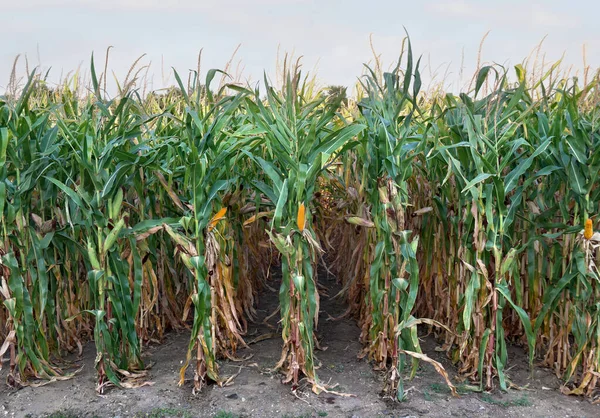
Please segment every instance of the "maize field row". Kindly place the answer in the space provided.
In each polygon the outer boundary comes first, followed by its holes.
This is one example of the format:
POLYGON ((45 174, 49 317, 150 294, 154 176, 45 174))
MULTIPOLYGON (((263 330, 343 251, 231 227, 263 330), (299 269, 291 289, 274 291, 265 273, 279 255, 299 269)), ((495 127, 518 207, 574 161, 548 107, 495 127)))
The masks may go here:
POLYGON ((510 71, 497 65, 480 67, 469 90, 460 94, 421 90, 420 60, 415 61, 408 41, 395 68, 387 72, 367 67, 351 99, 335 89, 319 89, 313 78, 303 77, 298 64, 285 63, 281 88, 273 86, 266 76, 261 89, 235 83, 213 83, 220 71, 192 72, 186 86, 176 72, 177 87, 144 95, 135 87, 136 77, 124 81, 114 99, 106 96, 106 74, 97 75, 93 57, 87 91, 76 76, 52 89, 34 69, 23 88, 0 97, 0 367, 7 367, 7 383, 15 388, 71 378, 76 371, 63 369, 65 355, 80 352, 92 339, 96 348, 97 391, 101 393, 109 386, 132 388, 145 384, 149 377, 141 352, 149 342, 161 342, 168 331, 188 329, 191 335, 180 377, 183 386, 188 368, 193 370, 193 392, 199 392, 209 381, 224 384, 218 359, 236 360, 262 289, 279 269, 282 355, 272 363, 295 388, 305 378, 316 393, 332 389, 318 379, 317 336, 320 300, 317 267, 323 260, 341 283, 349 314, 359 323, 364 356, 386 374, 384 391, 397 400, 405 399, 404 381, 414 375, 421 360, 433 365, 455 395, 456 391, 446 370, 421 350, 419 336, 432 332, 460 375, 482 390, 510 389, 508 344, 525 347, 531 367, 550 367, 564 382, 563 393, 596 397, 600 388, 600 278, 597 266, 600 234, 593 230, 600 207, 600 147, 598 74, 583 82, 562 74, 558 64, 536 77, 519 64, 510 71))

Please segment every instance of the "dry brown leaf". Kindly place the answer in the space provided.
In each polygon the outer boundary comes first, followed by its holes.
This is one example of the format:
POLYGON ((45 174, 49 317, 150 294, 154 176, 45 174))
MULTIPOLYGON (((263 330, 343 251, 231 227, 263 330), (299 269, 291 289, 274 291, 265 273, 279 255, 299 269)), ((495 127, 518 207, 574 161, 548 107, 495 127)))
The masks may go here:
POLYGON ((422 353, 415 352, 406 350, 399 350, 400 353, 406 354, 410 356, 426 362, 432 365, 436 370, 445 380, 447 385, 450 389, 453 396, 458 396, 455 386, 451 382, 447 373, 441 363, 437 362, 426 355, 422 353))

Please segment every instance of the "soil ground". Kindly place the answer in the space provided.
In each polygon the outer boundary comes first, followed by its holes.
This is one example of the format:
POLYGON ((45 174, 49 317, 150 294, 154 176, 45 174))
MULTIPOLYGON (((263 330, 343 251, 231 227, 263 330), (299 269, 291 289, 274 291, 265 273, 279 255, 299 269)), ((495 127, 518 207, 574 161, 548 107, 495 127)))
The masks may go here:
MULTIPOLYGON (((314 395, 308 387, 301 387, 295 397, 289 385, 281 384, 279 375, 270 371, 280 356, 281 340, 278 335, 251 345, 237 354, 242 357, 252 354, 252 358, 241 363, 221 361, 221 374, 228 375, 239 373, 230 387, 208 386, 200 395, 191 395, 191 382, 182 387, 177 386, 178 372, 185 354, 189 333, 168 334, 165 343, 145 349, 147 361, 155 363, 151 370, 152 386, 129 390, 112 389, 102 396, 95 395, 94 346, 89 343, 85 348, 83 357, 77 361, 84 367, 73 379, 54 383, 38 388, 27 387, 20 390, 11 390, 5 383, 6 371, 0 372, 0 417, 152 417, 217 417, 221 418, 250 417, 425 417, 600 417, 600 405, 593 405, 584 399, 564 396, 559 391, 560 381, 548 371, 537 367, 530 377, 525 353, 518 348, 511 349, 509 363, 513 367, 509 375, 514 383, 527 388, 503 393, 496 391, 490 394, 467 392, 456 398, 451 396, 440 377, 430 365, 422 364, 414 379, 404 383, 409 392, 407 401, 399 403, 383 399, 380 395, 384 375, 374 370, 366 360, 356 358, 361 349, 358 339, 360 332, 353 319, 326 321, 329 316, 336 317, 345 311, 345 303, 322 295, 319 334, 325 350, 316 353, 321 364, 319 375, 322 381, 339 384, 336 390, 357 396, 341 397, 328 394, 314 395)), ((276 330, 261 322, 278 307, 278 293, 267 290, 261 295, 259 309, 260 319, 250 326, 247 341, 276 330)), ((455 381, 456 371, 443 354, 435 351, 435 341, 425 337, 423 344, 424 353, 441 362, 455 381)), ((321 275, 320 282, 329 288, 329 295, 335 295, 339 289, 334 278, 321 275)), ((276 328, 278 314, 269 321, 276 328)))

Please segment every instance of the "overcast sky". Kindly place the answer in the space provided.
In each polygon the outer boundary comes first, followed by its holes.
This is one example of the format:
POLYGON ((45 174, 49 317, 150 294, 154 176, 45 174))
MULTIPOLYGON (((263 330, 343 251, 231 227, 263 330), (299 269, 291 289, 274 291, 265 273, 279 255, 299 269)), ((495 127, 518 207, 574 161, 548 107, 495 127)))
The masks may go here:
MULTIPOLYGON (((91 53, 95 53, 97 66, 103 66, 106 47, 112 45, 109 68, 122 80, 132 62, 143 53, 147 54, 142 63, 150 63, 154 89, 174 83, 170 68, 175 67, 181 74, 196 68, 198 52, 203 47, 202 71, 224 67, 236 47, 241 44, 235 59, 243 64, 245 78, 260 79, 264 69, 273 77, 278 48, 303 56, 303 68, 311 71, 318 65, 318 78, 322 83, 351 85, 362 72, 362 64, 373 59, 368 40, 371 34, 376 49, 383 57, 388 65, 398 56, 405 27, 410 35, 415 54, 423 56, 423 61, 429 68, 424 71, 424 79, 430 80, 430 70, 441 78, 448 71, 447 81, 458 84, 463 50, 465 73, 471 75, 475 68, 480 40, 490 30, 483 49, 482 61, 515 64, 521 62, 546 35, 543 47, 547 61, 557 60, 565 53, 565 62, 579 68, 583 67, 582 48, 586 44, 588 64, 595 68, 600 67, 600 32, 597 28, 600 14, 600 2, 573 0, 518 1, 514 0, 491 1, 453 0, 410 1, 394 0, 225 0, 219 1, 179 0, 0 0, 0 92, 7 86, 15 55, 27 56, 30 66, 51 67, 50 79, 55 82, 62 74, 78 68, 88 70, 91 53)), ((20 60, 18 75, 25 75, 25 61, 20 60)))

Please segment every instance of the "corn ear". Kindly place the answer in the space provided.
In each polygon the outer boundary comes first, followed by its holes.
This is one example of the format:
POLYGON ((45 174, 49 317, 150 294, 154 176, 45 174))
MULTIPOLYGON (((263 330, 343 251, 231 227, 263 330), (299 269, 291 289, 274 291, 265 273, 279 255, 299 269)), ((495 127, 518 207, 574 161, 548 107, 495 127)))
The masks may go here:
POLYGON ((300 203, 297 215, 297 225, 298 229, 300 232, 304 231, 306 220, 305 211, 305 207, 304 203, 300 203))

